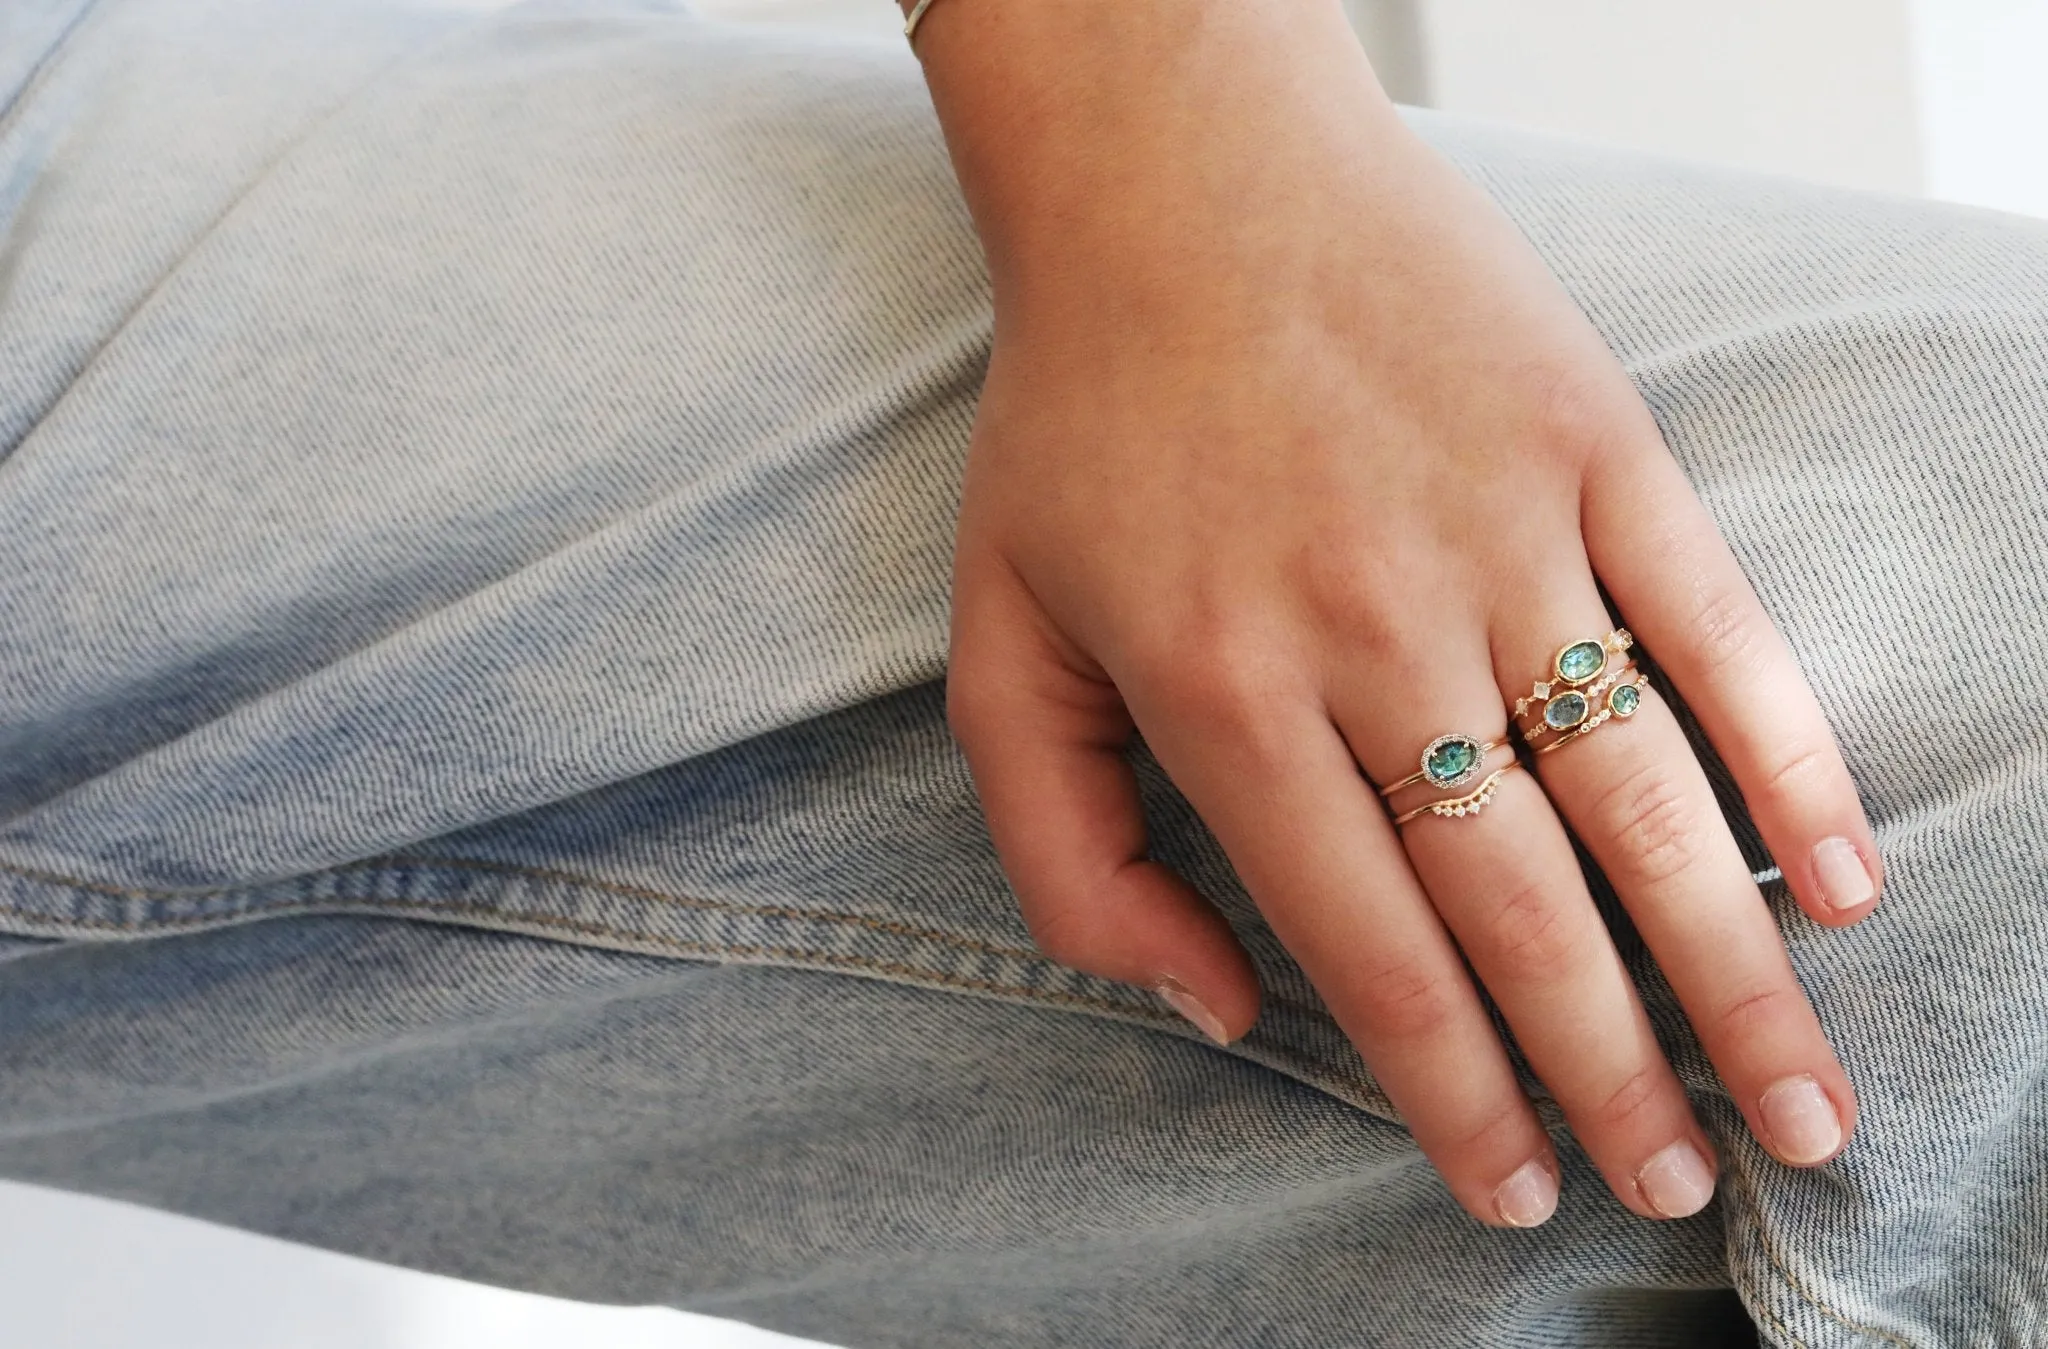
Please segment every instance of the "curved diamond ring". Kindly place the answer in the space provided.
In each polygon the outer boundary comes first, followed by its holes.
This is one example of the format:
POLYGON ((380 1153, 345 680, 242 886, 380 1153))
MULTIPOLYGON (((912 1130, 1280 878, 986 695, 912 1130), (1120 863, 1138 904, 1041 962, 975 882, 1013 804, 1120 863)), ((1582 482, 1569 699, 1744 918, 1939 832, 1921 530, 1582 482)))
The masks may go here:
POLYGON ((1461 797, 1441 799, 1423 804, 1395 816, 1392 824, 1399 826, 1424 814, 1460 817, 1477 813, 1488 803, 1501 779, 1522 765, 1520 759, 1516 758, 1486 776, 1476 789, 1461 797))

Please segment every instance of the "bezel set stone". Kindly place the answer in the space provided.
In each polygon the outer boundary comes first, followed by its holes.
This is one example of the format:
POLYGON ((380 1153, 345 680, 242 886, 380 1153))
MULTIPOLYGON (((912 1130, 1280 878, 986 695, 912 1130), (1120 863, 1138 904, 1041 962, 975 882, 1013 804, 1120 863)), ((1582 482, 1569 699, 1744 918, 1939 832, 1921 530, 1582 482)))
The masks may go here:
POLYGON ((1550 730, 1559 732, 1568 731, 1584 722, 1592 710, 1591 702, 1583 692, 1575 689, 1568 689, 1547 700, 1542 713, 1543 725, 1550 730))
POLYGON ((1607 667, 1609 652, 1605 643, 1591 639, 1571 643, 1561 649, 1554 658, 1553 668, 1557 678, 1568 685, 1577 686, 1587 683, 1598 677, 1607 667), (1588 661, 1592 663, 1580 673, 1573 672, 1588 661))
POLYGON ((1516 728, 1526 745, 1539 756, 1580 738, 1613 719, 1628 719, 1639 709, 1648 680, 1624 655, 1634 643, 1627 629, 1617 628, 1602 640, 1582 639, 1566 644, 1554 655, 1548 678, 1534 682, 1531 695, 1515 703, 1516 728), (1521 724, 1533 706, 1537 717, 1533 725, 1521 724))
POLYGON ((1475 737, 1459 733, 1450 733, 1433 740, 1424 750, 1420 760, 1421 770, 1425 781, 1432 786, 1442 789, 1455 788, 1473 780, 1482 770, 1487 754, 1487 745, 1475 737), (1469 756, 1462 767, 1447 775, 1441 773, 1435 761, 1440 752, 1462 746, 1468 751, 1469 756))

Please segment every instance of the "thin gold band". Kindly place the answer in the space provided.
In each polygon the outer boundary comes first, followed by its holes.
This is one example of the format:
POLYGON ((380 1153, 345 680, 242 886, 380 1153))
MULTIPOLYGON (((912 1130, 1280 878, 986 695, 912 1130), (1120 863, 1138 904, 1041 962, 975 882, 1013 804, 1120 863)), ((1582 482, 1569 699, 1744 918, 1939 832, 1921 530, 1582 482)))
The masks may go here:
POLYGON ((1557 691, 1575 688, 1605 672, 1612 656, 1624 653, 1634 644, 1633 635, 1625 628, 1616 628, 1596 643, 1604 652, 1601 669, 1593 674, 1579 679, 1568 678, 1562 666, 1565 653, 1579 647, 1595 644, 1595 639, 1581 639, 1567 644, 1559 650, 1545 676, 1533 683, 1531 694, 1518 698, 1513 706, 1512 717, 1517 720, 1525 715, 1532 703, 1542 705, 1557 691))
MULTIPOLYGON (((1428 776, 1428 769, 1420 769, 1401 780, 1385 787, 1378 788, 1379 793, 1384 799, 1407 787, 1424 781, 1428 776)), ((1487 756, 1495 749, 1512 743, 1508 736, 1479 743, 1476 762, 1482 764, 1487 756)))
MULTIPOLYGON (((1557 738, 1545 744, 1533 747, 1533 753, 1538 755, 1550 753, 1589 734, 1618 714, 1611 703, 1572 728, 1558 733, 1557 738)), ((1649 688, 1648 676, 1637 672, 1632 679, 1617 681, 1616 689, 1626 686, 1636 688, 1639 699, 1643 691, 1649 688)), ((1633 712, 1620 715, 1632 716, 1633 712)))
POLYGON ((1490 800, 1499 781, 1522 764, 1518 757, 1489 774, 1475 790, 1461 797, 1442 799, 1416 807, 1394 817, 1393 824, 1398 827, 1424 814, 1434 814, 1442 816, 1462 816, 1478 813, 1490 800))
POLYGON ((918 0, 907 16, 904 27, 904 36, 914 49, 914 33, 934 0, 918 0))
MULTIPOLYGON (((1588 685, 1565 691, 1578 693, 1589 703, 1588 720, 1593 714, 1592 705, 1617 684, 1636 671, 1637 667, 1633 659, 1626 659, 1622 664, 1605 672, 1588 685)), ((1534 747, 1536 738, 1547 733, 1562 736, 1573 734, 1583 722, 1560 729, 1552 726, 1542 718, 1543 709, 1539 707, 1530 711, 1538 718, 1534 725, 1525 727, 1518 723, 1516 727, 1524 743, 1534 747)))

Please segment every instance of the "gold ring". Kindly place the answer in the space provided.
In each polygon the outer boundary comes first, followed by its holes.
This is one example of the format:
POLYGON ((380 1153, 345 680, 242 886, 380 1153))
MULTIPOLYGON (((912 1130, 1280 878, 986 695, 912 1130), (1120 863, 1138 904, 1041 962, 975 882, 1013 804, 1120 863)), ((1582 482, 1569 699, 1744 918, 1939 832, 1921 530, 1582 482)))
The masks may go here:
MULTIPOLYGON (((1581 639, 1566 644, 1557 651, 1547 676, 1534 682, 1531 694, 1517 699, 1511 714, 1516 721, 1526 715, 1532 705, 1542 705, 1544 720, 1557 729, 1552 708, 1559 717, 1572 709, 1571 696, 1607 670, 1613 657, 1627 651, 1633 644, 1633 636, 1624 628, 1617 628, 1601 639, 1581 639)), ((1576 721, 1566 721, 1564 726, 1575 725, 1576 721)))
POLYGON ((1463 816, 1477 813, 1490 801, 1500 780, 1521 766, 1520 758, 1516 758, 1486 776, 1475 790, 1461 797, 1438 800, 1416 807, 1394 817, 1393 822, 1397 827, 1426 813, 1444 816, 1463 816))
POLYGON ((1461 786, 1478 775, 1491 751, 1509 743, 1508 737, 1485 741, 1460 733, 1450 733, 1438 737, 1427 745, 1421 754, 1419 770, 1393 784, 1377 789, 1384 799, 1409 786, 1425 781, 1442 790, 1461 786))
POLYGON ((1632 664, 1628 669, 1629 677, 1620 679, 1607 690, 1605 706, 1567 730, 1560 731, 1554 740, 1532 748, 1535 754, 1549 753, 1592 732, 1612 718, 1626 719, 1633 716, 1640 706, 1643 691, 1649 687, 1648 676, 1634 670, 1632 664))
MULTIPOLYGON (((1637 668, 1633 660, 1625 660, 1582 688, 1565 690, 1554 695, 1537 711, 1538 719, 1533 725, 1516 724, 1516 729, 1525 744, 1534 745, 1538 737, 1553 733, 1560 736, 1571 734, 1601 710, 1603 695, 1611 696, 1611 688, 1634 673, 1637 668)), ((1634 708, 1632 704, 1622 716, 1632 715, 1634 708)))

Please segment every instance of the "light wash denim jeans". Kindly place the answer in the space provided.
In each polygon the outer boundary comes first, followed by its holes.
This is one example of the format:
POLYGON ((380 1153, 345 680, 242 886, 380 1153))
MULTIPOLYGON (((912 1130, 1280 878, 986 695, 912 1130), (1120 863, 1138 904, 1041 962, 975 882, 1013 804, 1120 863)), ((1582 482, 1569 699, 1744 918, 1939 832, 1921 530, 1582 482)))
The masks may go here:
MULTIPOLYGON (((1653 1016, 1727 1157, 1720 1201, 1693 1221, 1656 1225, 1624 1213, 1566 1138, 1564 1205, 1544 1229, 1494 1232, 1460 1214, 1184 802, 1141 755, 1158 850, 1226 908, 1266 980, 1263 1018, 1241 1045, 1213 1049, 1142 991, 1056 968, 1036 954, 1001 877, 941 710, 948 557, 962 455, 991 331, 986 280, 914 62, 902 48, 743 31, 644 6, 541 4, 503 13, 374 0, 6 0, 0 34, 0 932, 0 1175, 119 1196, 398 1263, 584 1299, 667 1302, 854 1346, 1338 1349, 1342 1346, 2037 1346, 2048 1342, 2048 228, 2007 218, 1645 161, 1419 116, 1416 125, 1503 204, 1612 344, 1798 655, 1839 733, 1890 862, 1886 905, 1854 931, 1821 932, 1767 883, 1800 972, 1863 1095, 1855 1144, 1821 1170, 1784 1170, 1754 1147, 1640 943, 1612 916, 1653 1016)), ((1760 874, 1771 866, 1723 773, 1725 810, 1760 874)))

